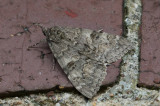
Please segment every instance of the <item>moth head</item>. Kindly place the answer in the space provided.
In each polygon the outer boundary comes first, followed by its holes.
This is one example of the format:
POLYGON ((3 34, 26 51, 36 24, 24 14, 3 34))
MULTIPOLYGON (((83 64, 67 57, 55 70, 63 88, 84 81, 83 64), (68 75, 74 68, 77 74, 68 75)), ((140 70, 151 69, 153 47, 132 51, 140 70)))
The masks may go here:
POLYGON ((57 43, 61 41, 62 38, 63 40, 64 34, 59 27, 56 26, 51 28, 46 29, 42 29, 43 32, 46 37, 47 41, 52 42, 57 42, 57 43))

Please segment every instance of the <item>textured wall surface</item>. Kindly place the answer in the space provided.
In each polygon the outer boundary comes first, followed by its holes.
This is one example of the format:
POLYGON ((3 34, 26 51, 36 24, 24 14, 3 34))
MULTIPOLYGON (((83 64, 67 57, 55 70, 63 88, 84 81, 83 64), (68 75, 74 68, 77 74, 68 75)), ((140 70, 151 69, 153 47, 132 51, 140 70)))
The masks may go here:
POLYGON ((158 0, 143 0, 143 4, 142 27, 141 35, 142 33, 141 49, 140 74, 139 84, 143 86, 151 87, 158 87, 159 89, 160 79, 160 42, 160 1, 158 0))

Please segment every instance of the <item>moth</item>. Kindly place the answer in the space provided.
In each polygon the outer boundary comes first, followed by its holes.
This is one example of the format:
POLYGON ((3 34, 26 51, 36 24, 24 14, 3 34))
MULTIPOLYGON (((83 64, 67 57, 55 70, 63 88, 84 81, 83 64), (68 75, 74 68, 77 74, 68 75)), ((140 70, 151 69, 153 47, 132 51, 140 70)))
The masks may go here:
POLYGON ((111 64, 111 63, 116 61, 119 59, 130 50, 132 49, 132 44, 130 41, 123 37, 121 37, 117 35, 113 35, 106 33, 102 31, 96 31, 88 29, 66 27, 54 26, 50 28, 46 28, 42 27, 43 32, 46 37, 47 42, 54 56, 57 60, 59 64, 64 71, 68 78, 76 89, 87 98, 91 98, 95 95, 96 95, 99 90, 103 80, 104 80, 107 74, 106 69, 107 71, 107 65, 111 64))

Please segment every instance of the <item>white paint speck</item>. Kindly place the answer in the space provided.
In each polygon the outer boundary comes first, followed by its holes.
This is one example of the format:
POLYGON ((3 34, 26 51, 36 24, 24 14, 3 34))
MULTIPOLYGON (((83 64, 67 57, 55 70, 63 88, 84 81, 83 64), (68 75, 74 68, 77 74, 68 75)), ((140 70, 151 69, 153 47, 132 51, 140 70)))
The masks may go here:
POLYGON ((40 75, 43 73, 39 72, 39 76, 40 75))

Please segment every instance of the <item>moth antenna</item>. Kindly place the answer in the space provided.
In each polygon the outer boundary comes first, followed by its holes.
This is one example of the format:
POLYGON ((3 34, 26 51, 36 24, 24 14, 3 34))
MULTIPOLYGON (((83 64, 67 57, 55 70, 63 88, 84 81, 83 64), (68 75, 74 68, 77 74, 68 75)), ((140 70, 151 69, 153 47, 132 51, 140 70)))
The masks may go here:
POLYGON ((41 28, 41 29, 44 34, 45 37, 46 35, 47 28, 45 28, 42 24, 38 23, 33 23, 33 25, 35 25, 41 28))

